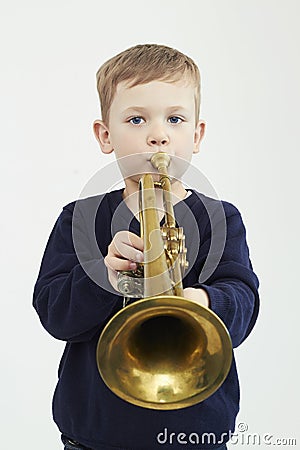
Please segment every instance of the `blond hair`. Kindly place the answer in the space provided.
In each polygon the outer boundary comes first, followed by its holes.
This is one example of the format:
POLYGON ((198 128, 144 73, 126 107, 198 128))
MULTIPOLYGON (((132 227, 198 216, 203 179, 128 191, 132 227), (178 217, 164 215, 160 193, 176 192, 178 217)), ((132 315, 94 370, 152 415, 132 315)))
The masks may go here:
POLYGON ((97 80, 97 88, 100 100, 102 119, 107 125, 109 120, 109 112, 118 84, 123 81, 130 82, 129 87, 147 83, 155 80, 159 81, 174 82, 181 80, 185 78, 195 86, 195 108, 196 120, 198 119, 200 110, 200 76, 199 69, 192 59, 175 49, 163 45, 153 44, 141 44, 130 48, 118 54, 110 59, 101 66, 97 72, 96 76, 97 80))

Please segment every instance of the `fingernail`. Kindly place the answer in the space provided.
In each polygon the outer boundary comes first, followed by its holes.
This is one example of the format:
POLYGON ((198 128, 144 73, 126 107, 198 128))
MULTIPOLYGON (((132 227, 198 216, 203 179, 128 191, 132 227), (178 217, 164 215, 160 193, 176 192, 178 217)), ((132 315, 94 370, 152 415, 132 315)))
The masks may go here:
POLYGON ((129 266, 131 270, 132 269, 135 269, 136 267, 136 263, 132 262, 131 262, 129 266))
POLYGON ((143 255, 141 253, 137 253, 136 256, 136 261, 140 262, 143 261, 143 255))

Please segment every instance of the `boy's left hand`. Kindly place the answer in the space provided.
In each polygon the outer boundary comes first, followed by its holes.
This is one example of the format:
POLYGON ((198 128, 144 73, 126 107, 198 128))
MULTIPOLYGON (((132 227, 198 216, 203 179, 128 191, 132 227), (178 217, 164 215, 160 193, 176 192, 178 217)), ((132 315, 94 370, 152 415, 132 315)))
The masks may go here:
POLYGON ((204 289, 199 288, 194 288, 188 287, 183 290, 185 298, 191 300, 204 306, 208 308, 210 304, 209 297, 207 293, 204 289))

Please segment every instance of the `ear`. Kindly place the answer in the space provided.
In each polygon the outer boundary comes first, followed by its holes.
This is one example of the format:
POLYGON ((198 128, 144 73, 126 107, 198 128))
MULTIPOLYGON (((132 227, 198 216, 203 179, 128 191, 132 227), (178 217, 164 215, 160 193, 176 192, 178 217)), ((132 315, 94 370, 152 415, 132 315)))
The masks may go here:
POLYGON ((111 143, 110 137, 110 133, 108 128, 103 121, 99 120, 96 120, 93 125, 93 128, 94 134, 98 142, 103 153, 108 154, 112 152, 113 152, 113 147, 111 143))
POLYGON ((193 153, 197 153, 199 152, 200 144, 204 136, 205 132, 206 124, 203 120, 199 120, 195 128, 194 139, 194 149, 193 153))

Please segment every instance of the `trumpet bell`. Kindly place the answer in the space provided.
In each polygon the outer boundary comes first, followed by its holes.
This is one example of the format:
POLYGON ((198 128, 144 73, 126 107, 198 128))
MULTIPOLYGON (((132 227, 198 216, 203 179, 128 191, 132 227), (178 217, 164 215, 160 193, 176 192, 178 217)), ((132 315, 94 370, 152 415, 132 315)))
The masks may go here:
POLYGON ((143 299, 129 305, 114 316, 102 331, 97 348, 97 365, 102 378, 106 384, 116 395, 132 404, 146 408, 161 410, 179 409, 193 405, 206 399, 223 383, 230 369, 232 357, 232 347, 229 334, 223 322, 210 310, 198 304, 179 296, 162 295, 143 299))

